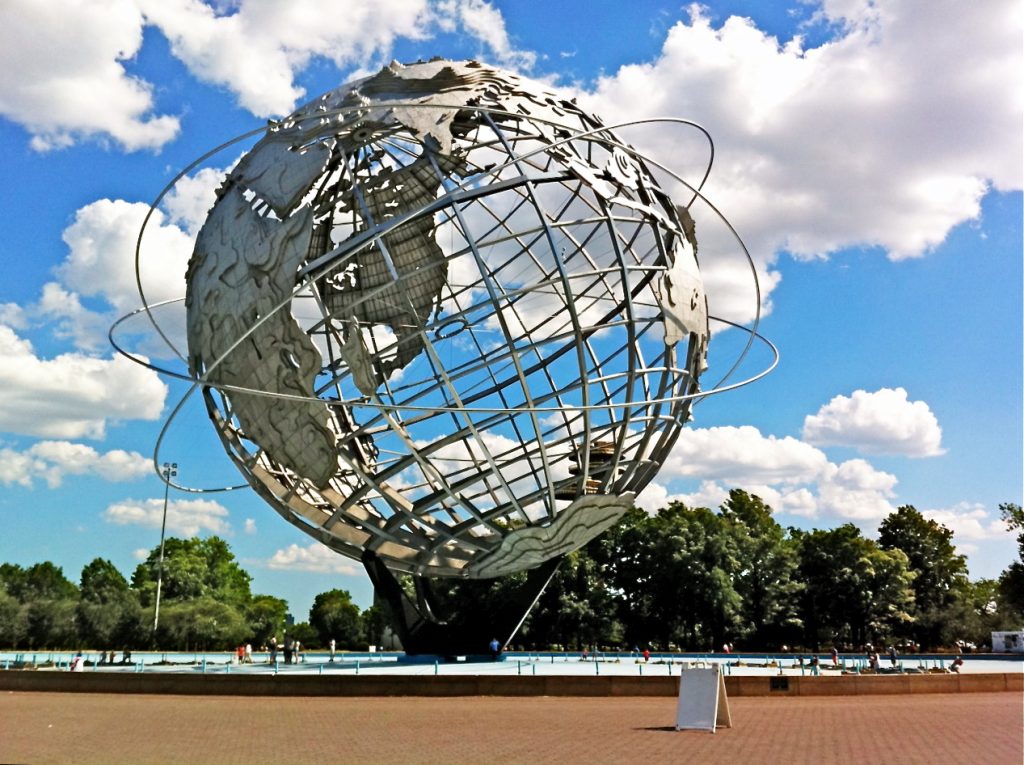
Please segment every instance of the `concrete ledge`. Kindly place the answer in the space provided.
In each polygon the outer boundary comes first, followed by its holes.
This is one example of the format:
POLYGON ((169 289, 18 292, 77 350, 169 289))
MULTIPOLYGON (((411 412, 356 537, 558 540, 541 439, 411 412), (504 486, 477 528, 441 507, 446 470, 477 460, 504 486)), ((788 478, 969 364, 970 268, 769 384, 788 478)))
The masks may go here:
MULTIPOLYGON (((199 695, 288 696, 408 696, 448 697, 463 696, 575 696, 579 697, 674 696, 678 693, 678 675, 646 677, 607 676, 506 676, 484 675, 444 676, 386 675, 326 676, 308 675, 192 674, 31 671, 0 671, 0 691, 15 691, 199 695)), ((729 696, 817 696, 1024 691, 1024 673, 994 673, 954 675, 860 675, 776 678, 767 676, 750 677, 728 676, 724 679, 729 696)))

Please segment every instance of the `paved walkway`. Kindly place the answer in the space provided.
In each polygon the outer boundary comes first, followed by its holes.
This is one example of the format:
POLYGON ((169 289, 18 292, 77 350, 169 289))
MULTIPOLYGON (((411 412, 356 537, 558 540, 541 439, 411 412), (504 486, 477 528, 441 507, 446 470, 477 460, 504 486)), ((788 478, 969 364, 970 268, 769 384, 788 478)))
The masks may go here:
POLYGON ((737 698, 730 701, 734 727, 712 733, 672 730, 676 700, 665 698, 310 698, 206 697, 23 693, 0 694, 0 763, 103 763, 273 764, 326 763, 416 764, 544 763, 600 765, 618 763, 783 763, 787 765, 841 763, 1020 765, 1024 754, 1022 697, 1015 693, 797 698, 737 698))

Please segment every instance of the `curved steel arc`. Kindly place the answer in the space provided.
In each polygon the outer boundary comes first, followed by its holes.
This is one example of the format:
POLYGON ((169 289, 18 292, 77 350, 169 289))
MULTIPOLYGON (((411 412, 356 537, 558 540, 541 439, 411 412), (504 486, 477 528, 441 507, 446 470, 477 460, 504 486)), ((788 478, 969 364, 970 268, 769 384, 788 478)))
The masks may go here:
MULTIPOLYGON (((753 259, 738 233, 725 217, 701 192, 709 175, 714 158, 714 143, 708 131, 694 121, 677 118, 653 118, 597 127, 591 130, 575 132, 569 137, 523 154, 514 154, 504 167, 561 144, 603 132, 601 139, 605 145, 620 148, 662 170, 694 192, 688 207, 699 197, 727 227, 742 249, 753 274, 757 301, 756 316, 751 328, 726 319, 710 318, 740 329, 749 335, 747 343, 731 368, 711 389, 681 396, 662 397, 644 402, 650 404, 693 400, 697 403, 710 396, 738 388, 760 379, 772 371, 778 363, 778 350, 772 343, 757 332, 760 316, 760 289, 753 259), (704 175, 696 187, 663 165, 610 136, 612 130, 653 123, 670 123, 688 125, 701 131, 709 141, 710 154, 704 175), (771 364, 761 372, 733 384, 723 385, 743 363, 755 339, 764 342, 774 355, 771 364)), ((238 344, 232 346, 199 377, 180 374, 149 362, 124 349, 115 340, 115 330, 124 322, 140 313, 144 313, 165 344, 187 366, 186 359, 171 341, 153 314, 152 309, 184 300, 182 298, 151 304, 147 303, 141 280, 141 246, 146 227, 157 206, 180 179, 210 157, 239 142, 267 130, 263 127, 247 132, 227 141, 193 161, 170 181, 151 204, 140 230, 135 249, 136 282, 143 307, 117 320, 109 329, 108 338, 118 353, 156 372, 189 382, 191 386, 171 412, 159 436, 154 455, 154 464, 159 475, 159 450, 168 429, 197 388, 209 387, 271 397, 323 401, 315 396, 300 396, 259 391, 238 386, 210 384, 208 375, 238 344)), ((490 113, 528 121, 564 126, 560 122, 488 107, 472 107, 473 111, 490 113)), ((375 405, 383 410, 436 412, 455 411, 457 407, 426 407, 410 405, 386 405, 378 399, 375 405)), ((195 489, 166 482, 182 491, 198 493, 215 492, 246 488, 248 484, 217 488, 195 489)), ((349 107, 301 118, 297 123, 310 119, 323 119, 326 115, 359 112, 361 108, 349 107)), ((479 407, 478 411, 501 413, 523 413, 524 407, 479 407)), ((310 283, 301 279, 292 294, 273 310, 280 310, 310 283)), ((620 409, 622 403, 571 407, 585 410, 620 409)), ((529 411, 537 413, 560 411, 566 407, 545 407, 529 406, 529 411)), ((442 104, 404 104, 410 108, 444 109, 442 104)), ((361 246, 377 240, 395 226, 388 226, 386 231, 378 231, 361 246)), ((446 203, 453 206, 459 202, 449 190, 446 203)), ((490 167, 484 173, 496 174, 501 168, 490 167)), ((395 225, 401 225, 409 221, 404 219, 395 225)))
MULTIPOLYGON (((188 400, 203 385, 192 378, 151 364, 119 348, 119 352, 135 362, 173 378, 193 383, 170 413, 161 429, 154 452, 154 466, 159 470, 159 455, 160 447, 168 431, 188 400)), ((753 376, 724 387, 683 396, 652 399, 649 403, 669 403, 681 400, 699 401, 704 398, 738 389, 761 379, 775 369, 780 357, 777 347, 768 339, 759 333, 755 333, 755 339, 766 345, 772 354, 772 362, 764 369, 753 376)), ((197 488, 167 481, 168 485, 177 490, 190 493, 217 493, 249 488, 248 483, 222 487, 197 488)), ((396 411, 424 411, 433 413, 454 410, 454 407, 389 406, 382 403, 378 405, 381 409, 396 411)), ((265 396, 307 400, 315 397, 301 397, 242 388, 235 386, 217 386, 222 389, 265 396)), ((524 408, 496 408, 486 407, 476 411, 496 414, 522 413, 524 408)), ((744 332, 751 332, 749 328, 741 324, 716 317, 709 317, 717 321, 728 324, 744 332)), ((540 413, 565 411, 565 407, 534 407, 533 411, 540 413)), ((591 406, 590 409, 609 409, 622 408, 618 405, 591 406)), ((143 308, 119 320, 115 326, 131 316, 143 313, 143 308)))
MULTIPOLYGON (((362 398, 326 401, 312 395, 306 396, 255 389, 242 386, 209 382, 205 377, 199 378, 155 364, 124 349, 112 339, 115 350, 133 362, 170 378, 192 383, 197 387, 207 387, 224 391, 294 401, 326 403, 336 405, 368 407, 391 411, 417 411, 442 413, 461 410, 457 407, 435 406, 419 406, 412 404, 380 404, 368 405, 362 398)), ((760 380, 778 365, 779 355, 777 347, 761 334, 738 322, 710 314, 709 319, 735 328, 753 337, 749 344, 758 339, 766 344, 773 355, 773 360, 769 366, 752 376, 726 386, 721 385, 694 393, 648 399, 641 402, 646 404, 669 403, 691 400, 696 401, 746 386, 760 380)), ((615 409, 623 406, 622 402, 584 406, 576 405, 568 407, 498 407, 490 406, 472 407, 473 411, 488 413, 522 413, 530 411, 554 413, 566 408, 574 411, 615 409)), ((669 371, 683 375, 687 371, 681 368, 648 367, 645 372, 669 371)), ((112 327, 111 331, 122 323, 145 311, 140 308, 118 320, 112 327)), ((182 297, 153 305, 157 307, 175 302, 182 302, 182 297)))
POLYGON ((241 134, 225 142, 205 153, 181 170, 161 191, 150 205, 141 225, 136 242, 135 253, 135 272, 136 284, 142 307, 154 328, 171 351, 184 362, 185 359, 166 335, 163 330, 150 311, 141 280, 140 263, 141 247, 146 228, 157 206, 182 177, 209 158, 229 147, 264 131, 268 128, 262 127, 241 134))
MULTIPOLYGON (((295 297, 310 286, 320 272, 320 268, 326 269, 331 257, 330 252, 302 270, 306 278, 297 282, 292 292, 254 323, 245 334, 238 338, 216 359, 208 365, 198 382, 206 384, 211 373, 256 329, 273 315, 291 302, 295 297)), ((615 140, 605 139, 608 144, 626 150, 659 168, 689 188, 704 201, 729 229, 741 247, 751 267, 757 296, 756 317, 752 328, 756 332, 760 317, 760 291, 753 260, 739 235, 720 211, 709 202, 699 190, 710 171, 710 164, 700 187, 695 187, 660 163, 645 156, 627 145, 615 140)), ((391 231, 419 217, 436 212, 435 207, 455 206, 458 201, 450 191, 427 208, 402 216, 398 216, 356 243, 351 243, 344 257, 350 257, 362 248, 378 242, 391 231)), ((488 169, 484 174, 494 174, 503 168, 555 146, 605 131, 617 129, 624 126, 663 122, 685 124, 697 127, 711 140, 707 131, 696 123, 678 118, 653 118, 588 130, 521 155, 517 154, 506 163, 488 169)), ((183 175, 210 156, 237 142, 253 135, 258 131, 251 131, 225 143, 196 160, 165 187, 151 206, 141 227, 136 249, 136 279, 142 299, 146 300, 142 291, 138 259, 146 225, 157 204, 183 175)), ((183 363, 188 363, 167 337, 150 310, 148 305, 144 304, 142 309, 167 345, 183 363)), ((752 343, 752 338, 733 366, 719 382, 725 382, 741 364, 752 343)), ((504 110, 478 109, 518 118, 522 116, 504 110)), ((319 117, 351 112, 354 108, 327 111, 319 117)), ((388 285, 383 285, 369 295, 367 299, 387 289, 388 285)), ((231 386, 215 386, 231 391, 231 386)), ((464 190, 465 183, 460 183, 457 188, 464 190)))
MULTIPOLYGON (((216 154, 246 139, 268 131, 269 127, 259 127, 245 132, 223 142, 191 162, 170 180, 151 203, 141 225, 136 242, 134 257, 136 284, 142 306, 150 322, 169 349, 184 362, 184 357, 168 337, 150 311, 141 280, 140 263, 142 241, 149 222, 158 205, 177 183, 192 170, 216 154)), ((695 191, 702 189, 711 171, 715 153, 714 141, 707 129, 695 121, 680 118, 664 117, 623 122, 574 133, 570 137, 553 142, 540 149, 516 156, 519 160, 527 158, 540 151, 603 132, 647 124, 667 123, 685 125, 695 128, 705 136, 709 145, 709 155, 704 174, 698 186, 685 185, 695 191)), ((397 102, 388 105, 395 108, 450 109, 465 109, 518 119, 523 119, 553 126, 564 127, 563 123, 537 116, 524 115, 492 107, 417 103, 411 102, 397 102)), ((294 120, 295 124, 365 111, 365 107, 345 107, 321 112, 294 120)), ((609 143, 651 162, 677 179, 683 180, 626 144, 617 141, 604 139, 609 143)), ((515 160, 485 170, 482 175, 494 175, 512 164, 515 160)), ((687 207, 696 199, 696 192, 687 207)))

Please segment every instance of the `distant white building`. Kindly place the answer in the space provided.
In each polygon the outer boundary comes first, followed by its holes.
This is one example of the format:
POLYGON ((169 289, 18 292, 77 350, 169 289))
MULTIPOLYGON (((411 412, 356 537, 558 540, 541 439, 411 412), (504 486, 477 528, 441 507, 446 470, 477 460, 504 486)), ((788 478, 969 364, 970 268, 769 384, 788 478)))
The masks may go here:
POLYGON ((1014 630, 1012 631, 993 631, 991 634, 991 645, 993 653, 1024 653, 1024 630, 1014 630))

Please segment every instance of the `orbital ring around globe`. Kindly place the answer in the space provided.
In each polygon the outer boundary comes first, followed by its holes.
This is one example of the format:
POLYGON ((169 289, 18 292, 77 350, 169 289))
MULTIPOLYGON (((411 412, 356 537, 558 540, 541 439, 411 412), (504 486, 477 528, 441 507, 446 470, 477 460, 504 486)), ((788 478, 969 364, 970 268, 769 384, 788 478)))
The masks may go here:
MULTIPOLYGON (((684 118, 660 117, 616 123, 589 130, 586 134, 652 124, 674 124, 695 128, 705 135, 709 143, 710 153, 701 182, 694 186, 666 166, 624 144, 617 145, 639 155, 648 163, 657 167, 693 192, 690 203, 699 198, 725 224, 741 249, 751 271, 755 302, 755 315, 750 326, 712 315, 708 318, 748 334, 749 339, 728 370, 713 386, 695 393, 658 401, 662 403, 681 398, 701 399, 739 389, 756 382, 771 373, 778 364, 779 354, 774 344, 757 331, 761 316, 759 282, 753 260, 742 238, 724 215, 701 191, 710 174, 714 153, 713 139, 706 129, 698 123, 684 118), (742 380, 726 385, 749 352, 755 339, 771 352, 771 360, 766 366, 742 380)), ((193 384, 165 420, 157 439, 153 457, 156 473, 160 462, 160 446, 168 430, 187 401, 202 385, 209 384, 209 373, 200 377, 156 364, 125 348, 116 338, 116 331, 120 326, 144 315, 170 350, 184 363, 185 357, 163 329, 152 311, 157 308, 184 302, 184 297, 151 304, 146 298, 140 275, 141 246, 150 218, 163 199, 180 180, 209 159, 243 140, 265 132, 266 127, 259 127, 231 138, 191 162, 171 179, 152 202, 140 228, 135 249, 135 275, 142 306, 117 320, 110 329, 107 338, 116 351, 135 362, 164 376, 193 384)), ((168 479, 161 475, 161 479, 177 490, 189 493, 212 493, 248 489, 249 483, 220 487, 194 487, 168 479)), ((316 397, 219 384, 221 389, 260 396, 306 400, 316 397)), ((303 288, 301 283, 273 310, 280 310, 303 288)), ((333 116, 357 110, 357 106, 335 110, 324 116, 333 116)), ((415 104, 404 104, 411 107, 443 109, 447 107, 415 104)), ((501 114, 502 110, 490 108, 489 112, 501 114)))
MULTIPOLYGON (((752 325, 754 335, 760 320, 760 290, 755 268, 745 244, 726 218, 701 192, 710 174, 714 159, 714 141, 708 130, 695 121, 673 117, 643 118, 642 119, 599 126, 556 141, 552 146, 599 133, 637 126, 664 123, 691 127, 704 134, 709 146, 709 156, 700 182, 695 187, 669 168, 638 152, 630 146, 614 140, 608 142, 639 157, 649 164, 655 165, 694 192, 688 205, 700 198, 730 230, 743 252, 752 270, 756 296, 755 315, 752 325)), ((150 219, 166 195, 188 174, 214 156, 248 138, 265 133, 268 128, 260 126, 227 140, 193 160, 170 180, 151 203, 140 227, 134 254, 134 268, 136 285, 143 307, 123 317, 112 326, 108 338, 117 350, 139 364, 139 359, 120 348, 114 339, 113 332, 119 324, 137 313, 144 313, 165 344, 180 360, 185 361, 176 345, 169 339, 150 309, 157 306, 148 302, 140 274, 141 246, 150 219)), ((360 106, 335 109, 303 119, 309 120, 333 117, 360 112, 360 106)), ((455 105, 407 103, 399 104, 405 108, 434 109, 438 110, 459 108, 455 105)), ((493 107, 476 107, 477 111, 500 115, 517 116, 493 107)), ((177 377, 172 371, 150 367, 166 375, 177 377)), ((749 342, 740 356, 745 355, 750 346, 749 342)), ((193 380, 193 376, 185 376, 180 379, 193 380)), ((538 117, 532 117, 534 121, 546 121, 538 117)), ((504 164, 510 164, 515 160, 510 160, 504 164)), ((539 148, 530 153, 544 150, 539 148)), ((529 156, 522 155, 521 160, 529 156)))
POLYGON ((431 576, 492 577, 530 568, 580 546, 617 521, 665 460, 697 400, 753 382, 774 368, 778 351, 757 332, 760 302, 754 263, 734 228, 695 186, 616 139, 611 130, 653 122, 684 124, 703 129, 684 119, 646 120, 611 126, 509 74, 465 62, 394 66, 316 99, 287 119, 231 140, 191 164, 160 193, 145 221, 177 180, 219 151, 265 130, 265 136, 229 173, 198 237, 187 280, 188 358, 181 354, 151 311, 145 296, 139 271, 144 222, 136 252, 136 276, 143 307, 110 328, 116 350, 159 373, 192 383, 161 429, 154 460, 171 423, 197 389, 229 458, 246 478, 248 484, 284 518, 340 554, 357 559, 370 552, 395 571, 431 576), (754 278, 757 318, 733 367, 710 389, 699 388, 710 331, 689 206, 699 197, 724 224, 742 248, 754 278), (143 312, 189 373, 154 366, 115 341, 117 326, 143 312), (774 356, 768 368, 742 381, 726 385, 757 338, 774 356), (647 167, 655 166, 694 193, 686 208, 674 204, 647 167))

